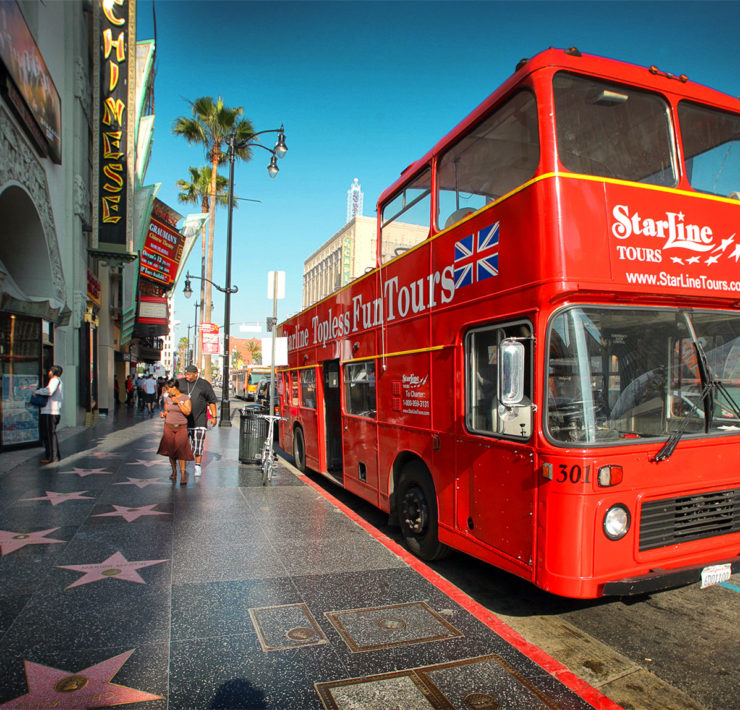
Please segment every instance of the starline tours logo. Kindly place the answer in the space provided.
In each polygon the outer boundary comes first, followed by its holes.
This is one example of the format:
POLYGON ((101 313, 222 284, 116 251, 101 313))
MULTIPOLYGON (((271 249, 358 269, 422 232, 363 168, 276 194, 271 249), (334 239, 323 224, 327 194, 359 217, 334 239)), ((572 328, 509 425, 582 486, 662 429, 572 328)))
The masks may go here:
POLYGON ((612 211, 613 221, 611 225, 611 233, 617 240, 624 241, 634 238, 653 238, 662 242, 656 241, 655 246, 645 246, 646 242, 642 239, 639 246, 628 244, 616 244, 619 261, 661 263, 668 257, 672 263, 683 266, 697 264, 702 264, 707 267, 728 260, 740 261, 740 243, 736 242, 735 233, 726 238, 717 238, 710 226, 688 222, 683 212, 664 212, 658 217, 652 216, 646 217, 635 211, 631 211, 628 205, 616 205, 612 211), (674 251, 670 254, 662 254, 668 250, 684 250, 692 254, 684 254, 674 251))

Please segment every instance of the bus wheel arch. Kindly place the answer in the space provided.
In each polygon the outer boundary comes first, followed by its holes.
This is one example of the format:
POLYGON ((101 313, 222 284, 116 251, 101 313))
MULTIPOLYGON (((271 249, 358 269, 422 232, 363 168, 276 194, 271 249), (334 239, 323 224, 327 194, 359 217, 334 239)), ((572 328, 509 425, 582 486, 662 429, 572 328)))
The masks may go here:
POLYGON ((306 470, 305 443, 305 438, 303 434, 303 431, 300 425, 295 425, 292 438, 293 442, 292 448, 293 450, 294 466, 303 474, 306 470))
POLYGON ((438 513, 435 490, 432 478, 426 465, 419 458, 409 458, 401 468, 394 496, 398 522, 401 530, 401 534, 408 549, 416 556, 426 561, 440 559, 448 554, 449 548, 438 540, 438 513))

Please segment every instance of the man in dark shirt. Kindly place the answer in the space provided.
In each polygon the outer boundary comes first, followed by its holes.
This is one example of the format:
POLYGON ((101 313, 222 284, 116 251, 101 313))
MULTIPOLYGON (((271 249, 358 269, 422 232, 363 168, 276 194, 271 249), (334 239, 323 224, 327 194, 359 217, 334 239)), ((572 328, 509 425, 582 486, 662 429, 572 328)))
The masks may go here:
POLYGON ((191 413, 188 417, 188 433, 193 454, 195 459, 194 474, 197 477, 201 475, 201 463, 207 428, 215 423, 217 412, 217 398, 210 383, 199 377, 198 369, 194 364, 186 367, 184 381, 180 381, 180 391, 190 397, 192 407, 191 413), (209 423, 208 416, 209 410, 212 418, 209 423))

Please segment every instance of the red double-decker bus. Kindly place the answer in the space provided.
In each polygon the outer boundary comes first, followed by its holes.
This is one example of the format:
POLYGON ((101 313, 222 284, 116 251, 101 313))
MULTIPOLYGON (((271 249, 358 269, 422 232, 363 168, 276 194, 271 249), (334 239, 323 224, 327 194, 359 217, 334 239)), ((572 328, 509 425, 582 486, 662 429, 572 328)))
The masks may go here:
POLYGON ((583 598, 646 592, 699 581, 705 586, 727 579, 740 563, 740 100, 664 72, 570 51, 549 50, 519 64, 508 80, 381 195, 377 207, 377 267, 281 325, 289 344, 289 367, 283 372, 281 446, 294 454, 297 468, 312 467, 395 517, 410 550, 428 561, 452 547, 520 576, 555 594, 583 598))

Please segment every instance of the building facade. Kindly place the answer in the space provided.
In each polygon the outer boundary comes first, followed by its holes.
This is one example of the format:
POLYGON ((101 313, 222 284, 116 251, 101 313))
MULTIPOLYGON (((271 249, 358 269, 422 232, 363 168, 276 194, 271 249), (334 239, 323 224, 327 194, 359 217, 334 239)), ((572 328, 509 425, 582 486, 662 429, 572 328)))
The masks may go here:
MULTIPOLYGON (((140 252, 145 244, 158 185, 144 185, 153 128, 153 85, 154 41, 135 42, 135 1, 71 0, 43 3, 32 0, 3 0, 0 4, 0 372, 0 448, 38 444, 38 410, 27 403, 31 392, 46 381, 49 367, 55 363, 63 366, 64 400, 60 426, 84 426, 113 407, 114 376, 122 390, 126 375, 140 363, 161 360, 161 337, 170 329, 165 295, 179 276, 178 263, 171 265, 172 277, 152 301, 142 297, 140 252)), ((197 232, 184 239, 179 254, 184 260, 204 221, 199 220, 197 232)))
MULTIPOLYGON (((307 308, 347 284, 354 279, 375 268, 377 261, 377 231, 376 219, 357 215, 310 256, 304 263, 303 288, 303 308, 307 308)), ((428 235, 429 228, 395 221, 384 230, 384 262, 424 240, 428 235)))

